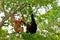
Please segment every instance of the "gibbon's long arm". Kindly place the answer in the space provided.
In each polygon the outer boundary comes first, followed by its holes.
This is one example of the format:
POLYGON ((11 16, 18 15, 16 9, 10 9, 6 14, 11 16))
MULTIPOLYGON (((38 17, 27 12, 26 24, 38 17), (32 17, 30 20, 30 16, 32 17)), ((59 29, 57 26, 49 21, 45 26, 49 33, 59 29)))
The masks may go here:
POLYGON ((27 26, 27 33, 32 33, 30 34, 36 33, 37 27, 37 25, 34 18, 34 15, 32 13, 31 18, 32 20, 30 25, 27 26))

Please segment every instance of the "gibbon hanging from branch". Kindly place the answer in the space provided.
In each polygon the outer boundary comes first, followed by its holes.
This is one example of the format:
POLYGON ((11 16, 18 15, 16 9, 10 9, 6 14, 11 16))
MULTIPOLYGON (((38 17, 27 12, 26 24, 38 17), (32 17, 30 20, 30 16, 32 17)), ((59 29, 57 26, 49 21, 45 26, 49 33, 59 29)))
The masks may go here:
POLYGON ((21 27, 21 23, 25 22, 24 21, 24 18, 22 14, 22 19, 18 20, 16 20, 14 19, 14 15, 13 13, 10 17, 10 22, 13 23, 14 23, 14 29, 17 33, 22 32, 23 32, 24 28, 23 30, 23 27, 21 27))

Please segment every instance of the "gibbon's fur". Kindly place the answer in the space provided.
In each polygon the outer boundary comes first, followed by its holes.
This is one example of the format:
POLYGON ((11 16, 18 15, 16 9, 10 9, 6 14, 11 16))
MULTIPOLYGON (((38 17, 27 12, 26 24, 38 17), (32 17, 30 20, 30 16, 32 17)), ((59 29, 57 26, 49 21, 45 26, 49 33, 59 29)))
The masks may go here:
POLYGON ((27 23, 27 33, 32 33, 30 34, 36 33, 37 27, 37 25, 34 18, 34 17, 33 13, 31 16, 32 22, 31 20, 31 24, 27 23))
POLYGON ((21 23, 25 22, 24 21, 24 17, 22 15, 22 19, 18 20, 14 20, 14 15, 13 13, 10 17, 10 22, 13 23, 14 23, 14 29, 17 33, 22 32, 23 32, 24 28, 23 30, 23 27, 21 27, 21 23))

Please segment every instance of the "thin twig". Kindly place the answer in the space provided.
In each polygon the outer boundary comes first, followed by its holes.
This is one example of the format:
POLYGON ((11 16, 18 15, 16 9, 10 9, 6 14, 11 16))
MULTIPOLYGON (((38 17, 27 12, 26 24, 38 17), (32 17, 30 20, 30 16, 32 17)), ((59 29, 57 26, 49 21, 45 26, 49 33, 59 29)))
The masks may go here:
POLYGON ((7 13, 4 7, 4 0, 2 0, 2 8, 4 12, 5 17, 7 14, 5 13, 7 13))

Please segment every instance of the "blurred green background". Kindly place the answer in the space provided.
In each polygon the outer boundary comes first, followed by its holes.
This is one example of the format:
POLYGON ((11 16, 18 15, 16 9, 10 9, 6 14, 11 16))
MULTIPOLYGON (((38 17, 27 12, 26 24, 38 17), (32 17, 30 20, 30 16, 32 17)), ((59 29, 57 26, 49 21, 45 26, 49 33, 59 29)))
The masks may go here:
MULTIPOLYGON (((60 0, 0 0, 0 40, 60 40, 60 0), (35 20, 37 24, 37 28, 38 28, 36 33, 35 34, 31 34, 25 33, 27 32, 17 34, 14 30, 13 24, 14 25, 13 23, 10 23, 10 16, 14 10, 15 13, 15 19, 17 19, 21 17, 21 14, 23 14, 25 18, 26 22, 31 22, 30 15, 31 15, 31 11, 34 11, 32 13, 34 14, 35 20)), ((21 26, 26 27, 26 26, 22 24, 21 26)), ((25 29, 24 31, 26 31, 25 29)))

